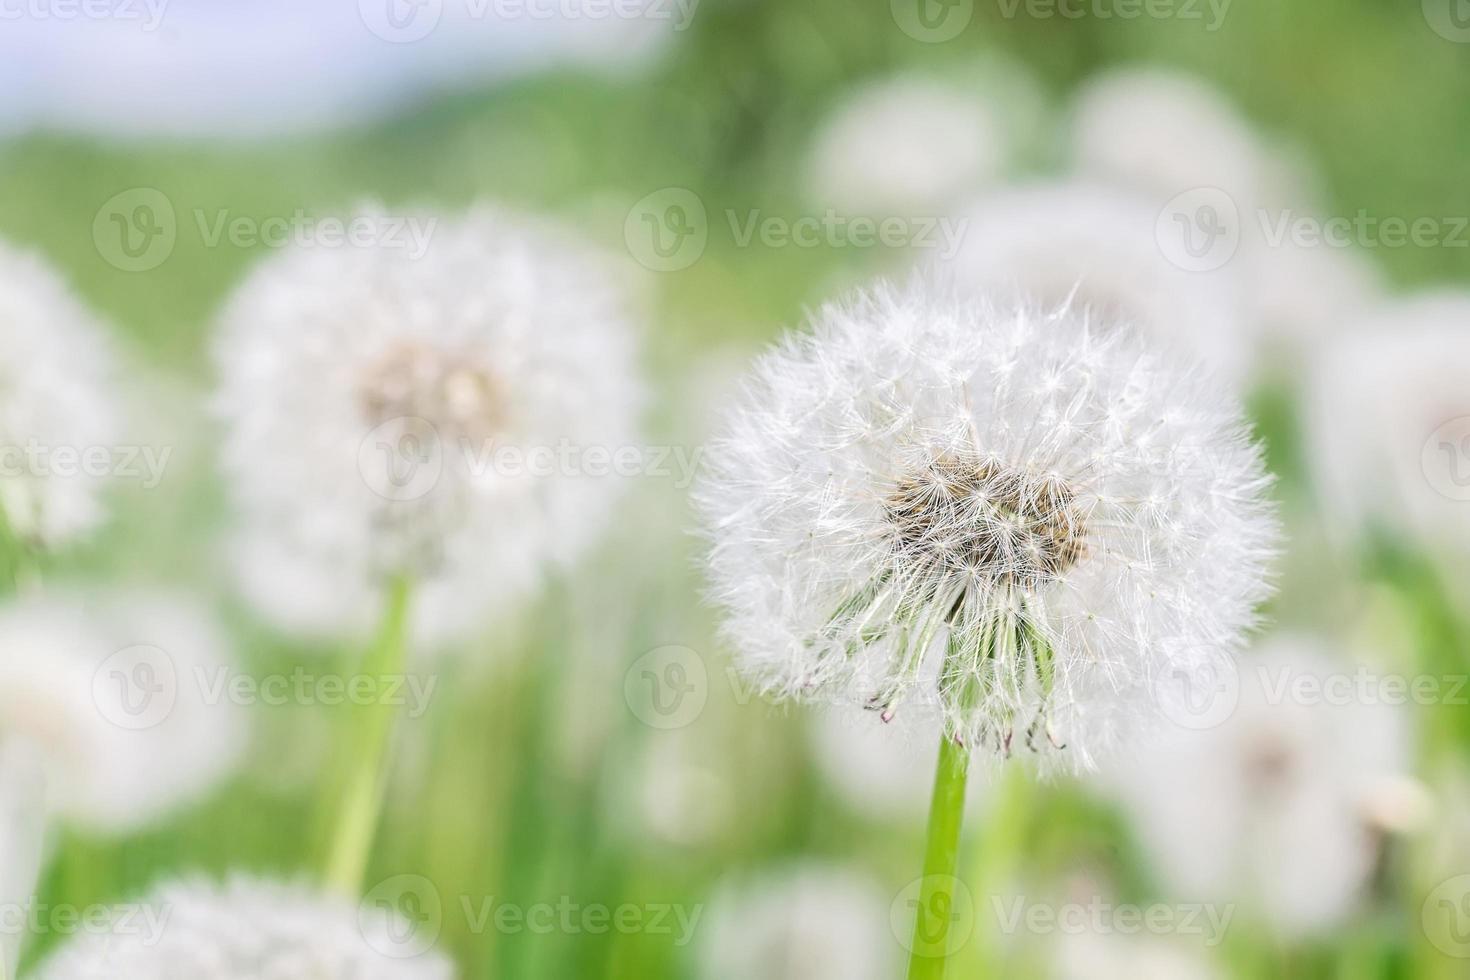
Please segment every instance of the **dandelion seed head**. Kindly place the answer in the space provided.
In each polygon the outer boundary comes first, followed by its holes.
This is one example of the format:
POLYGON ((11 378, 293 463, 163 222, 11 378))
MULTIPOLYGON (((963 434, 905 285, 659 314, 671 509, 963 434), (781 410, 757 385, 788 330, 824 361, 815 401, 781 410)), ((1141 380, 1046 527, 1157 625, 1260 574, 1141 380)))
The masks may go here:
POLYGON ((1376 869, 1383 843, 1406 802, 1414 809, 1409 719, 1400 706, 1342 685, 1359 671, 1359 663, 1332 657, 1323 640, 1308 636, 1283 635, 1269 639, 1239 661, 1239 697, 1233 711, 1216 725, 1158 740, 1106 776, 1136 826, 1155 874, 1182 900, 1239 903, 1244 910, 1289 935, 1308 935, 1331 929, 1352 913, 1376 869))
POLYGON ((331 569, 350 591, 371 588, 385 575, 407 574, 423 587, 473 579, 476 587, 460 589, 489 616, 525 595, 552 568, 575 560, 605 526, 622 484, 616 477, 584 472, 582 452, 635 446, 640 395, 628 298, 614 261, 554 226, 481 206, 458 218, 423 216, 430 233, 422 254, 384 245, 287 250, 264 263, 235 294, 222 317, 217 348, 220 382, 216 408, 226 427, 222 462, 246 534, 266 533, 275 549, 298 555, 299 566, 331 569))
POLYGON ((1096 182, 1079 180, 1020 185, 983 198, 963 214, 965 234, 955 255, 937 257, 935 266, 982 294, 1050 310, 1069 308, 1089 313, 1099 325, 1119 322, 1144 335, 1149 341, 1170 346, 1184 358, 1209 364, 1212 375, 1229 384, 1240 384, 1254 355, 1255 334, 1245 328, 1243 290, 1235 268, 1229 266, 1202 276, 1174 266, 1160 248, 1156 230, 1159 206, 1132 192, 1096 182))
POLYGON ((1152 681, 1169 671, 1234 652, 1269 589, 1266 573, 1276 535, 1261 458, 1235 402, 1201 376, 1142 346, 1126 329, 1098 327, 1077 312, 989 306, 918 277, 903 288, 881 285, 815 313, 808 332, 789 336, 759 362, 706 459, 706 476, 696 495, 709 537, 713 593, 726 612, 725 632, 758 690, 777 696, 865 704, 888 715, 919 704, 939 708, 952 735, 1000 755, 1026 748, 1050 766, 1087 768, 1096 755, 1160 712, 1152 681))
POLYGON ((1464 380, 1470 365, 1470 293, 1440 290, 1372 307, 1347 323, 1332 344, 1321 350, 1308 377, 1304 424, 1314 480, 1329 530, 1344 544, 1355 542, 1362 531, 1381 530, 1422 549, 1458 576, 1468 570, 1462 556, 1470 540, 1465 471, 1470 457, 1470 400, 1464 380))
POLYGON ((839 866, 805 863, 723 883, 710 902, 702 932, 699 975, 704 980, 745 980, 756 976, 766 980, 872 980, 892 976, 899 967, 897 944, 892 940, 888 919, 888 901, 876 884, 858 872, 839 866))
MULTIPOLYGON (((0 444, 22 449, 34 445, 50 452, 63 447, 78 451, 115 444, 118 409, 112 397, 116 369, 110 341, 101 322, 77 300, 57 273, 41 259, 0 241, 0 444)), ((51 547, 74 541, 103 522, 102 478, 84 472, 61 474, 52 466, 0 475, 0 512, 11 533, 30 546, 51 547)))
POLYGON ((1023 135, 1010 106, 1036 106, 1035 84, 1018 69, 1003 65, 988 73, 992 86, 914 75, 904 75, 872 82, 853 91, 819 126, 806 167, 810 198, 850 215, 940 215, 1001 175, 1012 163, 1023 135))
POLYGON ((395 914, 376 909, 368 916, 352 900, 319 894, 305 886, 236 875, 221 884, 196 879, 165 883, 140 904, 148 915, 116 920, 108 931, 87 931, 41 964, 39 980, 147 980, 168 977, 207 977, 211 980, 256 980, 261 977, 295 980, 448 980, 455 972, 444 956, 432 951, 411 957, 392 954, 403 946, 393 938, 407 935, 411 925, 395 914), (162 923, 157 935, 139 925, 142 920, 162 923))
POLYGON ((117 592, 55 593, 11 602, 0 608, 0 742, 29 757, 43 774, 48 809, 63 820, 98 834, 131 833, 203 797, 234 770, 243 750, 246 735, 243 711, 227 699, 211 703, 205 687, 235 667, 231 651, 217 624, 193 599, 170 594, 125 589, 117 592), (119 658, 130 649, 142 649, 141 660, 119 658))
POLYGON ((1074 104, 1071 138, 1074 165, 1080 173, 1112 181, 1145 194, 1158 203, 1185 191, 1201 187, 1216 187, 1234 196, 1242 207, 1260 202, 1281 177, 1281 165, 1240 112, 1206 81, 1186 73, 1157 69, 1128 69, 1098 75, 1084 86, 1074 104))

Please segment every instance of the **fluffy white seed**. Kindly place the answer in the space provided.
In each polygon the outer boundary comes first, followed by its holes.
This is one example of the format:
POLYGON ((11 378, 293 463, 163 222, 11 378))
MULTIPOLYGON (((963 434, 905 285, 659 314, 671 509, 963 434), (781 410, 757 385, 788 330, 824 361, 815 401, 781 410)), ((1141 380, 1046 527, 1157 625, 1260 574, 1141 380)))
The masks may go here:
POLYGON ((1085 767, 1122 733, 1159 714, 1154 681, 1231 655, 1269 589, 1265 574, 1276 536, 1262 463, 1236 403, 1198 376, 1139 346, 1124 329, 1098 329, 1076 314, 994 309, 916 279, 904 289, 881 285, 818 311, 806 332, 789 336, 758 362, 721 436, 711 446, 698 500, 711 544, 709 570, 742 671, 769 696, 866 704, 886 715, 914 702, 938 705, 953 736, 1003 755, 1022 745, 1065 767, 1085 767))

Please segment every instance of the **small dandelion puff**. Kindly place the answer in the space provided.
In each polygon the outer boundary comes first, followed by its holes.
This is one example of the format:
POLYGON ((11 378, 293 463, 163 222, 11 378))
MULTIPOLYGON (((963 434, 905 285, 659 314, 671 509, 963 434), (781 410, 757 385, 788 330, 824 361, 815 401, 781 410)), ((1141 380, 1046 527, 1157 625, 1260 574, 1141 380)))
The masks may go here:
MULTIPOLYGON (((328 568, 348 592, 373 589, 383 577, 406 576, 426 595, 440 583, 482 618, 532 591, 549 569, 573 561, 605 527, 620 484, 593 456, 636 446, 636 417, 641 396, 635 373, 633 332, 613 262, 550 226, 482 207, 456 219, 425 219, 431 233, 422 253, 383 246, 288 250, 261 266, 237 292, 223 314, 217 351, 221 381, 216 405, 226 427, 222 459, 246 534, 270 536, 269 547, 299 554, 303 578, 315 568, 328 568)), ((416 618, 423 619, 428 600, 417 603, 416 618)))
POLYGON ((1085 85, 1075 100, 1071 130, 1073 165, 1079 174, 1115 182, 1139 191, 1160 202, 1182 192, 1201 187, 1214 187, 1229 193, 1243 208, 1269 198, 1283 180, 1282 164, 1237 109, 1204 80, 1187 74, 1159 69, 1131 69, 1099 75, 1085 85))
POLYGON ((950 736, 971 751, 1036 753, 1048 767, 1083 768, 1134 724, 1159 715, 1149 682, 1162 674, 1233 653, 1269 588, 1265 571, 1277 536, 1262 463, 1236 403, 1197 376, 1140 347, 1125 330, 1098 330, 1082 315, 987 307, 916 278, 904 288, 881 285, 818 311, 808 332, 790 336, 759 361, 722 435, 711 447, 698 501, 711 543, 708 567, 741 668, 767 695, 865 704, 879 713, 902 713, 908 703, 938 705, 950 736))
POLYGON ((81 468, 76 474, 45 462, 56 450, 83 452, 114 445, 117 409, 110 394, 115 376, 114 358, 104 325, 74 297, 58 274, 38 257, 21 252, 0 240, 0 447, 6 447, 6 464, 0 474, 0 511, 9 533, 31 548, 55 547, 73 541, 97 527, 103 521, 102 478, 81 468))
POLYGON ((43 778, 48 809, 61 820, 97 834, 124 834, 143 828, 179 808, 196 802, 233 772, 245 745, 244 711, 227 698, 211 699, 210 684, 226 682, 235 665, 227 643, 213 619, 191 599, 163 593, 128 591, 46 595, 0 606, 0 745, 28 759, 43 778))
MULTIPOLYGON (((813 761, 827 784, 853 812, 881 822, 921 826, 927 812, 934 748, 942 730, 942 713, 920 706, 910 706, 885 720, 883 714, 858 705, 833 705, 810 719, 809 738, 813 761)), ((969 795, 972 804, 983 803, 984 783, 977 780, 970 782, 969 795)))
POLYGON ((1053 972, 1049 974, 1052 980, 1221 980, 1225 976, 1198 942, 1191 942, 1189 938, 1146 933, 1132 934, 1110 930, 1066 930, 1053 947, 1053 972))
POLYGON ((897 945, 889 935, 889 903, 878 886, 861 873, 841 866, 806 863, 723 883, 711 899, 702 930, 700 980, 873 980, 898 975, 897 945))
POLYGON ((1355 319, 1318 355, 1308 378, 1304 429, 1318 497, 1334 528, 1353 536, 1376 530, 1406 536, 1459 576, 1470 570, 1463 557, 1470 540, 1470 392, 1464 383, 1470 364, 1470 293, 1446 291, 1419 295, 1384 305, 1355 319))
POLYGON ((1315 358, 1317 352, 1337 342, 1344 324, 1381 303, 1384 293, 1381 273, 1362 251, 1302 244, 1289 237, 1277 244, 1256 243, 1245 255, 1249 285, 1247 295, 1258 357, 1271 358, 1285 353, 1295 365, 1315 358))
POLYGON ((1378 868, 1388 836, 1412 822, 1413 800, 1411 719, 1401 706, 1385 700, 1343 695, 1342 681, 1356 677, 1358 664, 1333 660, 1323 642, 1309 636, 1275 636, 1240 661, 1239 702, 1223 723, 1146 747, 1134 764, 1105 775, 1133 821, 1151 865, 1171 892, 1188 901, 1231 902, 1288 936, 1319 934, 1344 922, 1358 906, 1378 868))
POLYGON ((819 127, 807 163, 809 198, 846 214, 875 216, 940 215, 981 187, 996 181, 1011 164, 1016 151, 1014 129, 1004 105, 987 98, 983 88, 920 75, 905 75, 872 82, 854 91, 819 127))
POLYGON ((350 898, 317 894, 305 886, 237 875, 220 884, 198 880, 174 881, 156 889, 131 915, 120 916, 105 930, 87 930, 45 961, 37 973, 38 980, 155 980, 166 977, 195 977, 213 980, 391 980, 449 980, 456 974, 447 959, 432 950, 406 956, 403 938, 417 925, 393 913, 372 908, 370 916, 350 898))
POLYGON ((1244 329, 1242 291, 1234 269, 1227 267, 1205 275, 1189 272, 1171 263, 1159 246, 1155 227, 1158 209, 1132 193, 1094 182, 1067 181, 1017 186, 979 201, 964 216, 965 237, 955 255, 938 257, 936 265, 984 295, 998 296, 1050 310, 1071 307, 1090 313, 1100 324, 1120 321, 1156 343, 1170 345, 1189 358, 1207 363, 1215 377, 1237 385, 1245 376, 1253 354, 1254 335, 1244 329))

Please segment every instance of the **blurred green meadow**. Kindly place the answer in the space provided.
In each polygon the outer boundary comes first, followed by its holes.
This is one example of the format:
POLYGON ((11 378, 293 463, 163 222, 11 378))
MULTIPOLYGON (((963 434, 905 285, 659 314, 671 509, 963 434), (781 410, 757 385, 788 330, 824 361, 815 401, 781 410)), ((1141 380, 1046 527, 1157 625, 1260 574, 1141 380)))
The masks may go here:
MULTIPOLYGON (((708 434, 729 374, 842 285, 906 267, 897 249, 740 245, 725 213, 811 214, 800 182, 811 132, 854 85, 905 70, 960 75, 982 58, 1013 58, 1040 79, 1050 114, 1027 149, 1023 175, 1061 172, 1060 122, 1075 86, 1110 67, 1143 64, 1185 69, 1218 86, 1261 130, 1298 146, 1317 163, 1329 214, 1470 215, 1470 50, 1431 31, 1416 3, 1234 0, 1216 31, 1201 20, 1006 15, 1005 3, 976 3, 970 24, 953 40, 928 44, 900 30, 888 3, 832 0, 704 0, 688 28, 652 66, 623 77, 559 70, 423 101, 384 121, 318 134, 248 142, 112 141, 34 132, 0 144, 0 236, 43 253, 120 332, 129 374, 161 399, 169 430, 183 432, 161 486, 118 490, 106 528, 86 544, 42 559, 45 581, 150 583, 199 589, 219 603, 248 671, 263 676, 360 657, 351 643, 323 653, 260 624, 234 595, 220 533, 230 516, 212 453, 217 434, 200 407, 211 389, 210 324, 222 300, 269 248, 207 239, 221 218, 344 214, 363 201, 455 211, 484 198, 559 217, 607 247, 627 253, 626 225, 639 200, 670 187, 693 192, 709 214, 707 246, 695 262, 670 273, 640 269, 633 283, 649 311, 640 342, 650 392, 647 441, 693 454, 708 434), (122 271, 99 249, 93 225, 108 200, 135 187, 160 191, 177 214, 177 240, 164 262, 143 272, 122 271)), ((428 916, 462 976, 512 979, 698 978, 703 915, 726 879, 815 860, 860 867, 896 897, 918 870, 923 824, 858 812, 816 770, 803 708, 772 705, 740 686, 705 602, 686 488, 673 478, 638 481, 596 552, 459 656, 432 662, 438 685, 423 717, 405 722, 367 881, 428 880, 441 903, 428 916), (694 716, 669 727, 641 706, 641 658, 664 647, 687 647, 705 667, 694 716), (560 903, 575 910, 546 929, 485 916, 502 904, 523 910, 560 903), (591 905, 607 910, 607 924, 581 917, 591 905)), ((43 904, 83 906, 134 899, 163 877, 248 870, 287 878, 310 875, 321 862, 339 769, 333 762, 352 712, 291 703, 253 706, 254 731, 243 769, 203 803, 122 840, 64 831, 37 896, 43 904)), ((1289 537, 1271 621, 1307 629, 1362 617, 1419 668, 1447 675, 1470 671, 1470 624, 1462 597, 1423 555, 1387 534, 1347 555, 1329 550, 1303 453, 1293 372, 1258 382, 1249 403, 1268 452, 1289 537)), ((1209 956, 1226 977, 1459 978, 1470 968, 1429 941, 1420 914, 1432 885, 1470 868, 1443 865, 1423 832, 1397 841, 1369 899, 1347 924, 1307 942, 1286 942, 1243 912, 1209 956)), ((1034 784, 1009 772, 1003 806, 972 808, 962 865, 987 882, 1060 882, 1082 869, 1109 882, 1120 903, 1169 901, 1123 815, 1080 782, 1034 784)), ((998 935, 984 913, 951 976, 1048 977, 1049 936, 998 935)), ((1444 704, 1416 707, 1422 777, 1437 794, 1442 773, 1470 771, 1470 709, 1444 704)), ((1470 251, 1411 246, 1370 251, 1396 290, 1470 283, 1470 251)), ((64 937, 46 929, 29 939, 24 963, 36 964, 64 937)))

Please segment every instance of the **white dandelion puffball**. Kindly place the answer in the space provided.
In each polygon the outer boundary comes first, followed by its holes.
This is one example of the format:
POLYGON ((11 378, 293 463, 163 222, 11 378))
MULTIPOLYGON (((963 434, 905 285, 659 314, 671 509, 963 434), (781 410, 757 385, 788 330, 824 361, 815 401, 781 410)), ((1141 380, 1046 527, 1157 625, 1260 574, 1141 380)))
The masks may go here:
MULTIPOLYGON (((460 581, 481 617, 532 590, 550 566, 572 562, 604 527, 634 453, 640 390, 635 377, 633 332, 614 263, 550 226, 482 207, 455 219, 416 216, 423 252, 383 244, 329 249, 294 248, 264 263, 238 291, 224 312, 217 352, 222 382, 216 403, 227 428, 223 449, 224 466, 246 529, 269 528, 274 541, 343 579, 349 592, 384 575, 405 575, 427 588, 438 579, 460 581)), ((386 220, 366 211, 353 220, 386 220)))
POLYGON ((200 798, 231 773, 242 752, 245 734, 243 709, 229 699, 227 682, 237 670, 227 644, 213 620, 191 600, 171 595, 129 591, 64 595, 22 600, 0 607, 0 743, 35 755, 43 768, 49 807, 61 818, 98 833, 130 833, 200 798))
POLYGON ((844 213, 873 216, 940 215, 1001 175, 1015 153, 1001 108, 991 103, 984 91, 934 78, 908 74, 871 83, 856 89, 819 127, 807 161, 808 198, 844 213))
POLYGON ((1099 75, 1085 85, 1075 100, 1071 132, 1073 164, 1080 173, 1126 184, 1161 202, 1177 194, 1204 186, 1227 191, 1241 206, 1261 200, 1279 180, 1279 164, 1248 122, 1211 84, 1188 74, 1159 69, 1129 69, 1099 75))
POLYGON ((378 980, 450 980, 456 974, 448 960, 437 952, 417 950, 413 924, 375 904, 319 894, 305 886, 235 875, 223 884, 189 880, 170 883, 158 889, 136 908, 139 914, 116 919, 108 932, 88 932, 71 941, 42 965, 37 980, 378 980))
POLYGON ((1002 755, 1021 745, 1066 768, 1084 768, 1117 734, 1154 714, 1153 679, 1211 662, 1233 651, 1269 588, 1265 575, 1277 528, 1264 494, 1269 482, 1237 405, 1205 380, 1144 349, 1118 327, 1101 331, 1079 316, 992 308, 916 279, 903 289, 881 285, 817 312, 807 333, 790 336, 759 362, 721 437, 710 446, 699 501, 711 543, 710 571, 741 668, 764 694, 867 704, 887 716, 911 702, 939 705, 954 736, 1002 755))
POLYGON ((725 882, 711 899, 701 929, 700 980, 887 980, 901 970, 901 950, 889 927, 889 897, 863 873, 843 867, 808 863, 725 882))
POLYGON ((1419 295, 1370 311, 1319 355, 1309 379, 1304 421, 1318 498, 1332 517, 1332 525, 1362 531, 1376 527, 1412 536, 1432 553, 1461 570, 1470 566, 1461 556, 1470 544, 1470 389, 1466 383, 1470 353, 1470 292, 1444 292, 1419 295))
POLYGON ((1320 245, 1305 245, 1288 238, 1277 244, 1256 241, 1244 256, 1248 286, 1245 293, 1252 309, 1249 318, 1257 338, 1255 342, 1259 359, 1287 353, 1294 363, 1317 359, 1321 351, 1338 342, 1351 322, 1382 302, 1383 284, 1379 271, 1362 251, 1320 245))
POLYGON ((1222 980, 1224 975, 1205 953, 1182 938, 1153 935, 1090 930, 1084 932, 1064 931, 1053 948, 1052 979, 1057 980, 1222 980))
POLYGON ((1206 364, 1216 377, 1239 384, 1251 361, 1254 336, 1247 328, 1237 270, 1229 266, 1207 273, 1189 272, 1169 261, 1156 238, 1157 207, 1131 193, 1096 183, 1076 181, 1022 185, 982 199, 963 216, 964 239, 955 255, 938 259, 936 264, 979 292, 1054 309, 1069 305, 1091 312, 1100 322, 1119 321, 1206 364))
POLYGON ((1376 817, 1400 798, 1411 767, 1410 717, 1401 704, 1374 695, 1373 673, 1350 661, 1334 661, 1320 640, 1285 635, 1271 640, 1240 662, 1238 703, 1230 716, 1217 726, 1189 732, 1147 749, 1133 764, 1119 766, 1115 782, 1153 867, 1171 893, 1184 901, 1237 902, 1285 935, 1309 934, 1332 928, 1353 912, 1376 867, 1385 830, 1376 817))
POLYGON ((57 273, 36 256, 20 252, 0 240, 0 446, 4 451, 0 473, 0 512, 11 533, 34 547, 54 546, 74 539, 99 525, 104 517, 100 498, 103 480, 93 469, 67 462, 64 454, 94 454, 116 443, 116 407, 111 396, 116 368, 106 329, 73 295, 57 273))

